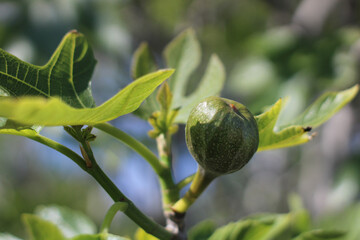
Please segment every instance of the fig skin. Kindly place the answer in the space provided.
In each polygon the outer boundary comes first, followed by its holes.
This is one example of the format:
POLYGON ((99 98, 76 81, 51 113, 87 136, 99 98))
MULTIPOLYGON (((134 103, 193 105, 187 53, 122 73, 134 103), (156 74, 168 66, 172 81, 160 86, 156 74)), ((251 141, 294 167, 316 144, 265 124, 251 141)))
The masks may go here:
POLYGON ((247 164, 257 150, 259 142, 259 135, 256 121, 250 111, 242 104, 232 100, 218 97, 208 97, 198 104, 191 112, 188 119, 185 130, 187 146, 191 154, 202 168, 209 173, 215 176, 232 173, 241 169, 246 164, 247 164))

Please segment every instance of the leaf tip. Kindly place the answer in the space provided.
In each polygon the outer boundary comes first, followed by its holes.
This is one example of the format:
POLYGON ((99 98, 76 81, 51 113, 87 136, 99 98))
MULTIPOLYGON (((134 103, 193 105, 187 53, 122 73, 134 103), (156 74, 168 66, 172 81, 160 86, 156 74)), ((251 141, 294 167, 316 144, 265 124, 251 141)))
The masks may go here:
POLYGON ((168 68, 160 70, 157 72, 161 73, 165 73, 169 75, 168 77, 170 77, 176 70, 172 68, 168 68))

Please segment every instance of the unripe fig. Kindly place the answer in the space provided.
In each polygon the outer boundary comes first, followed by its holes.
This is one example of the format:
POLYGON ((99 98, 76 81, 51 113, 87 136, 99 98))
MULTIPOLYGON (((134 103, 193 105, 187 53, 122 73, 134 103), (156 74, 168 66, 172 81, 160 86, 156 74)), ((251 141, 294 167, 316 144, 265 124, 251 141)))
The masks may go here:
POLYGON ((251 158, 257 150, 259 142, 259 135, 256 121, 248 109, 243 105, 235 101, 218 97, 209 97, 198 104, 191 112, 186 125, 186 141, 189 151, 202 168, 207 172, 217 176, 234 172, 240 170, 251 158))

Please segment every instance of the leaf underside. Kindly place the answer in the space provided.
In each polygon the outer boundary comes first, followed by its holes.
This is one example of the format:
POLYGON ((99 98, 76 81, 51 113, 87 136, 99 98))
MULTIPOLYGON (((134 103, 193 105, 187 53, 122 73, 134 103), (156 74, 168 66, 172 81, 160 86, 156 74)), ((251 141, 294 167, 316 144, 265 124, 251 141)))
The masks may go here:
POLYGON ((277 127, 276 124, 278 118, 281 111, 284 107, 286 101, 280 99, 267 111, 259 115, 255 116, 258 125, 259 133, 259 144, 258 151, 261 151, 274 149, 294 146, 308 142, 313 137, 309 133, 309 131, 321 125, 330 118, 354 98, 359 90, 359 86, 355 85, 354 87, 343 91, 325 93, 321 96, 302 113, 302 114, 289 124, 277 127))

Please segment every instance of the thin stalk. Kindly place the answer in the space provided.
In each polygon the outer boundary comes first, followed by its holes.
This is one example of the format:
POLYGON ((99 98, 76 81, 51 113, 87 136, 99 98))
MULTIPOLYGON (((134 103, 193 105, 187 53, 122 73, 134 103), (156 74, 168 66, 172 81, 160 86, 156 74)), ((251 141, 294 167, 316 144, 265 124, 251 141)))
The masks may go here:
POLYGON ((188 209, 197 199, 212 181, 212 180, 216 178, 216 176, 206 171, 200 166, 199 166, 191 185, 190 188, 181 199, 176 202, 172 207, 172 209, 175 213, 180 214, 185 214, 188 209))
POLYGON ((117 202, 113 204, 107 212, 104 219, 102 224, 100 228, 100 232, 103 233, 107 233, 113 220, 113 219, 118 211, 124 212, 128 207, 128 204, 124 202, 117 202))
MULTIPOLYGON (((65 146, 55 141, 45 137, 38 134, 29 134, 24 136, 43 144, 63 154, 68 157, 72 160, 82 169, 92 176, 96 180, 115 202, 124 202, 128 204, 128 208, 124 212, 126 215, 147 232, 159 238, 160 239, 169 240, 173 238, 173 234, 169 232, 163 227, 157 223, 153 221, 145 215, 135 206, 133 202, 128 199, 116 186, 102 170, 98 165, 94 159, 92 159, 92 164, 91 168, 88 168, 83 158, 73 151, 65 146)), ((84 144, 83 146, 90 158, 93 158, 92 152, 88 145, 84 144)))
POLYGON ((173 180, 171 169, 171 141, 170 137, 165 138, 162 134, 157 139, 157 143, 160 157, 160 161, 156 156, 156 155, 140 142, 135 139, 119 129, 113 126, 108 123, 101 123, 94 126, 94 127, 111 135, 127 145, 146 159, 153 168, 156 173, 159 177, 159 180, 163 198, 163 205, 166 212, 170 212, 170 208, 179 198, 179 192, 173 180))
POLYGON ((187 185, 191 183, 193 180, 195 176, 195 174, 193 174, 185 178, 176 184, 176 188, 177 187, 179 191, 187 185))
POLYGON ((155 154, 150 150, 143 144, 119 129, 115 127, 108 123, 99 123, 101 124, 96 124, 94 127, 109 134, 110 135, 116 138, 127 145, 138 153, 147 160, 154 170, 158 175, 162 174, 162 172, 164 168, 159 161, 155 154))

